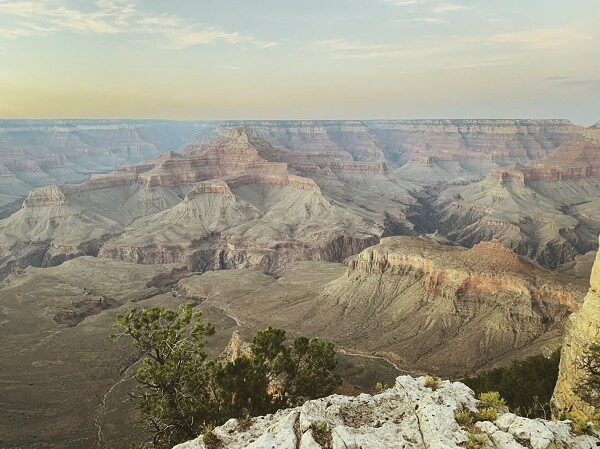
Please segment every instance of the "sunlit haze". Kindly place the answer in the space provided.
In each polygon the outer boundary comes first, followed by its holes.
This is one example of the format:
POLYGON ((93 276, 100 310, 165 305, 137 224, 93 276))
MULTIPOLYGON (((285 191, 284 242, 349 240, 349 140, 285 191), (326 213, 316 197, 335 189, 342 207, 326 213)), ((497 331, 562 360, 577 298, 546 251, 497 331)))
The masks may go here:
POLYGON ((600 119, 600 0, 307 0, 301 1, 191 0, 0 0, 0 116, 6 118, 43 117, 209 119, 302 119, 490 117, 567 118, 587 126, 600 119))

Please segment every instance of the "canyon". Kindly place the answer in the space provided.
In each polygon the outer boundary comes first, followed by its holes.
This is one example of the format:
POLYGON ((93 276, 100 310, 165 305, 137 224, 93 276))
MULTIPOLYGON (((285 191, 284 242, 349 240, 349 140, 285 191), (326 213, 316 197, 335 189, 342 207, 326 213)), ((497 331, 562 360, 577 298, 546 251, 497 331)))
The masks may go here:
MULTIPOLYGON (((493 239, 548 268, 559 268, 596 249, 600 223, 598 197, 600 190, 598 159, 600 145, 593 128, 586 129, 562 120, 408 120, 404 121, 293 122, 103 123, 54 124, 47 128, 6 128, 4 145, 22 144, 20 151, 34 151, 35 145, 24 145, 19 133, 43 134, 48 154, 57 152, 59 136, 88 132, 99 140, 103 132, 113 158, 103 166, 146 157, 143 163, 120 167, 107 174, 87 172, 91 179, 81 184, 50 186, 31 191, 19 210, 0 222, 0 277, 6 276, 13 267, 50 266, 83 254, 146 263, 184 262, 192 271, 257 266, 272 270, 298 259, 340 261, 389 235, 438 234, 452 244, 467 246, 493 239), (186 141, 179 153, 159 149, 186 141), (136 141, 139 151, 130 151, 136 141), (152 136, 154 144, 142 139, 152 136)), ((90 152, 92 161, 107 155, 106 148, 80 149, 81 140, 74 140, 79 152, 61 147, 61 161, 72 161, 90 152)), ((4 178, 10 186, 13 171, 6 168, 4 178)))
POLYGON ((275 325, 299 334, 315 335, 332 340, 341 348, 384 357, 402 370, 415 373, 430 373, 447 377, 457 377, 466 372, 502 365, 513 360, 540 353, 549 355, 561 345, 564 325, 570 314, 580 308, 588 285, 586 281, 545 270, 524 260, 497 242, 486 242, 469 249, 444 245, 426 237, 389 237, 349 259, 346 266, 327 262, 305 262, 289 265, 271 275, 256 269, 212 271, 182 279, 175 287, 181 296, 224 309, 227 313, 256 328, 275 325))
MULTIPOLYGON (((591 413, 572 390, 580 375, 572 370, 585 342, 596 338, 597 263, 592 272, 600 231, 600 124, 585 129, 566 120, 441 120, 181 122, 102 120, 0 121, 0 332, 3 360, 11 360, 1 373, 0 447, 112 447, 141 435, 132 404, 124 400, 140 355, 123 342, 109 342, 111 321, 129 307, 176 306, 192 300, 218 328, 207 350, 216 355, 226 347, 233 332, 247 340, 255 330, 271 325, 286 328, 290 334, 318 336, 336 342, 342 375, 355 391, 372 391, 375 382, 390 383, 400 374, 429 374, 455 378, 540 353, 549 355, 567 339, 555 399, 562 409, 591 413)), ((257 439, 265 428, 251 430, 257 439)))

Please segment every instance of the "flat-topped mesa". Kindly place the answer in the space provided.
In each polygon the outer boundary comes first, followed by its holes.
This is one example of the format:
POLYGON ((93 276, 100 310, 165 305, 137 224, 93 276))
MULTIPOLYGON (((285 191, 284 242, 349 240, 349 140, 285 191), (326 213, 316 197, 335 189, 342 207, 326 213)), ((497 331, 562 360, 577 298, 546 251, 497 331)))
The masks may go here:
POLYGON ((64 186, 49 186, 36 189, 30 192, 23 204, 22 209, 30 209, 49 206, 56 206, 63 207, 68 206, 68 202, 64 186))
POLYGON ((507 167, 497 167, 490 170, 489 177, 504 180, 514 179, 519 181, 521 185, 534 181, 554 182, 564 180, 577 180, 600 177, 600 144, 589 140, 582 140, 575 142, 569 142, 562 145, 549 155, 538 161, 532 161, 527 165, 514 164, 507 167))
POLYGON ((291 185, 292 186, 299 189, 316 193, 322 193, 319 187, 312 179, 293 175, 260 174, 242 174, 237 176, 226 178, 227 183, 231 189, 246 185, 251 185, 255 184, 262 185, 269 185, 283 187, 291 185))
POLYGON ((600 252, 598 252, 590 278, 590 288, 579 311, 571 317, 566 327, 566 333, 563 345, 559 370, 559 374, 553 397, 553 402, 558 411, 568 411, 574 413, 578 416, 588 418, 600 419, 600 408, 595 407, 584 399, 578 390, 587 375, 582 366, 586 349, 592 344, 600 344, 600 252))
MULTIPOLYGON (((420 152, 435 148, 436 152, 446 151, 453 153, 467 150, 491 155, 494 159, 503 160, 510 158, 522 158, 523 160, 538 159, 547 154, 562 143, 580 138, 585 129, 566 120, 511 120, 475 119, 473 120, 414 120, 380 121, 369 122, 369 130, 378 136, 380 141, 392 141, 401 142, 400 147, 403 151, 420 152)), ((466 153, 463 157, 475 157, 466 153)))
POLYGON ((422 276, 425 288, 428 292, 441 294, 454 297, 458 294, 471 293, 498 293, 503 291, 527 295, 536 301, 552 299, 574 311, 578 309, 582 299, 583 282, 566 276, 551 273, 523 260, 516 254, 497 241, 482 242, 469 249, 441 245, 430 238, 398 237, 389 237, 381 240, 380 244, 366 249, 350 260, 348 275, 355 271, 371 274, 401 276, 411 273, 418 277, 422 276))

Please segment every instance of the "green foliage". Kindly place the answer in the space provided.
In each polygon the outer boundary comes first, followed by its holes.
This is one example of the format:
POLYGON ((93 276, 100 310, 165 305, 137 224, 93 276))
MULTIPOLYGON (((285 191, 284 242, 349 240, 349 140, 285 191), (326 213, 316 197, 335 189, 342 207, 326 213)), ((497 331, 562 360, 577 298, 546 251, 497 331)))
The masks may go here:
POLYGON ((271 327, 267 329, 258 331, 251 344, 251 351, 257 364, 265 368, 269 382, 277 387, 276 401, 278 408, 295 406, 304 403, 306 400, 326 396, 333 393, 342 383, 341 378, 334 373, 337 363, 335 357, 335 348, 333 344, 316 338, 296 337, 289 346, 284 345, 286 331, 271 327))
POLYGON ((132 338, 134 346, 144 351, 145 355, 135 377, 138 383, 135 392, 131 394, 137 401, 142 418, 146 421, 153 435, 152 444, 156 447, 167 447, 173 443, 192 438, 208 423, 215 421, 214 410, 214 398, 209 395, 210 373, 207 363, 207 357, 203 349, 206 337, 214 334, 214 327, 201 321, 201 312, 194 310, 192 304, 185 304, 180 312, 160 307, 142 310, 132 309, 125 315, 118 315, 115 322, 114 339, 127 334, 132 338))
POLYGON ((218 449, 223 447, 222 443, 218 436, 213 432, 214 428, 211 427, 206 430, 203 435, 202 440, 207 449, 218 449))
POLYGON ((380 382, 379 382, 375 384, 375 389, 377 393, 380 393, 388 389, 389 388, 387 384, 384 384, 380 382))
POLYGON ((585 377, 581 384, 576 391, 579 396, 588 403, 597 408, 600 408, 600 344, 595 343, 588 346, 584 352, 584 354, 580 362, 586 373, 585 377))
POLYGON ((488 438, 483 434, 468 432, 467 435, 468 440, 464 446, 468 449, 483 449, 487 446, 488 438))
POLYGON ((495 421, 498 417, 498 411, 496 408, 492 407, 488 407, 478 410, 478 411, 475 415, 475 419, 478 421, 495 421))
POLYGON ((311 429, 313 437, 320 447, 328 449, 332 447, 332 437, 330 432, 326 421, 322 421, 311 424, 311 429))
MULTIPOLYGON (((272 413, 281 408, 299 405, 307 400, 332 394, 341 383, 340 377, 333 372, 336 366, 334 345, 315 338, 298 337, 286 345, 285 330, 271 328, 257 332, 252 342, 250 355, 227 361, 208 358, 204 350, 205 339, 214 333, 214 325, 201 322, 202 314, 190 304, 183 305, 179 311, 158 307, 143 310, 131 309, 126 315, 117 315, 113 337, 131 336, 134 346, 146 353, 136 374, 137 386, 131 396, 137 401, 142 419, 146 422, 152 436, 151 445, 156 448, 166 448, 193 438, 205 431, 206 440, 212 442, 211 429, 231 418, 237 418, 242 426, 251 424, 250 417, 272 413)), ((219 447, 220 443, 213 442, 211 447, 219 447)))
POLYGON ((472 377, 466 377, 460 380, 479 394, 496 390, 502 398, 504 398, 509 408, 518 415, 533 417, 550 417, 550 401, 558 375, 558 367, 560 359, 560 351, 556 351, 549 359, 541 355, 530 357, 520 361, 513 361, 511 366, 493 369, 472 377))
POLYGON ((595 424, 588 418, 580 418, 572 412, 563 412, 558 416, 559 420, 567 420, 571 421, 571 428, 574 434, 579 435, 588 433, 591 429, 595 429, 595 424))
POLYGON ((433 377, 429 376, 426 376, 425 381, 425 387, 429 388, 435 391, 440 387, 442 382, 440 378, 433 377))
POLYGON ((496 409, 497 411, 507 406, 506 401, 501 396, 499 392, 495 391, 490 391, 488 392, 480 393, 479 399, 482 403, 484 407, 490 407, 496 409))
POLYGON ((455 418, 458 424, 462 427, 468 428, 472 427, 473 423, 474 423, 473 414, 470 410, 462 409, 455 411, 455 418))

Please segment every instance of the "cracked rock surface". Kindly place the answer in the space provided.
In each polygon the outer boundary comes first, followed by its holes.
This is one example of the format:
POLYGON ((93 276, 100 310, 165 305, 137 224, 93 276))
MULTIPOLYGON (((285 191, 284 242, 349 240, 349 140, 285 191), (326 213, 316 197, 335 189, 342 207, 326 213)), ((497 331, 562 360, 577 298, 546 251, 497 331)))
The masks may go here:
MULTIPOLYGON (((473 392, 464 383, 444 381, 435 392, 425 386, 425 378, 414 378, 410 376, 400 376, 392 388, 373 396, 365 394, 355 397, 335 395, 306 402, 303 406, 280 411, 272 415, 254 418, 251 426, 246 431, 240 431, 237 420, 233 419, 213 431, 226 449, 326 448, 345 449, 422 448, 431 449, 462 448, 468 439, 467 431, 455 421, 454 410, 461 408, 475 410, 478 404, 473 392), (323 447, 318 441, 329 441, 323 447)), ((472 431, 484 435, 488 440, 487 448, 509 449, 536 448, 592 449, 600 447, 600 439, 587 435, 576 436, 571 432, 569 422, 555 422, 522 418, 510 413, 504 413, 494 422, 478 422, 472 431)), ((208 449, 200 438, 178 445, 173 449, 208 449)))

